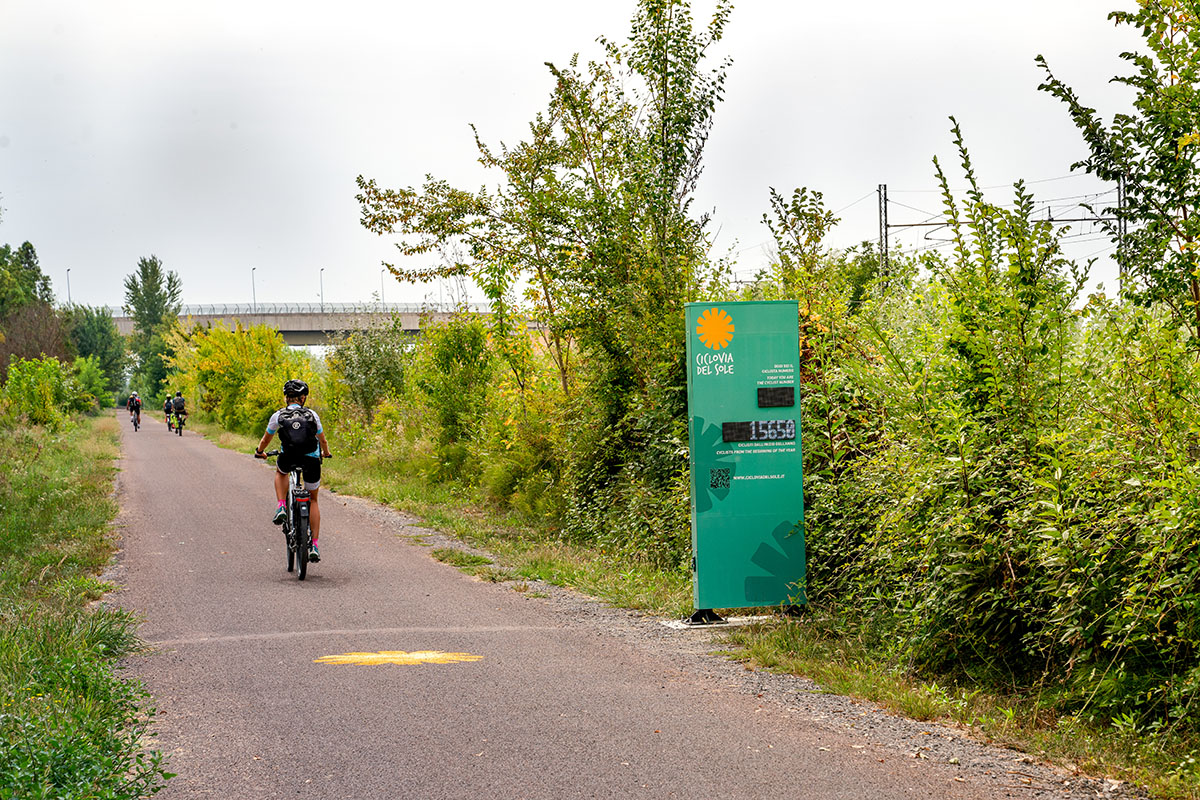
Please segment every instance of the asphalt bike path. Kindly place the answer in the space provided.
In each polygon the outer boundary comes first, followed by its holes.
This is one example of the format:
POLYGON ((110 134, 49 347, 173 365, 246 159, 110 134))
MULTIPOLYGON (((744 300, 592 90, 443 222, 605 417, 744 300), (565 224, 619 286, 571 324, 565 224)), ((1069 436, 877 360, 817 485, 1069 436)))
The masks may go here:
POLYGON ((126 662, 130 673, 143 680, 158 710, 155 745, 169 755, 168 770, 178 773, 157 798, 701 798, 975 798, 1032 795, 969 780, 956 768, 865 747, 859 735, 811 722, 595 625, 549 601, 514 591, 511 585, 482 582, 434 559, 410 538, 422 531, 404 516, 322 490, 321 560, 302 583, 285 570, 284 535, 269 521, 275 506, 268 466, 246 454, 220 449, 188 429, 179 438, 148 414, 139 433, 125 424, 119 485, 122 589, 110 599, 144 617, 140 632, 150 649, 126 662))

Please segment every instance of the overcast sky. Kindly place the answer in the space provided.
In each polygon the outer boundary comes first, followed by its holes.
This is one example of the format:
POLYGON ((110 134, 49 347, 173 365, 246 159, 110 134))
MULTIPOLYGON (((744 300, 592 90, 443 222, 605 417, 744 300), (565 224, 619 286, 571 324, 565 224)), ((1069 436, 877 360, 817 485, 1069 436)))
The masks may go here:
MULTIPOLYGON (((377 0, 171 3, 124 0, 0 0, 0 243, 33 242, 59 297, 79 303, 120 305, 123 279, 143 256, 155 254, 182 278, 186 303, 309 301, 331 303, 369 301, 382 290, 387 302, 439 300, 439 288, 381 280, 381 262, 398 258, 392 243, 361 228, 354 180, 359 173, 392 187, 416 185, 429 173, 471 190, 490 180, 476 161, 471 122, 489 143, 519 141, 529 120, 545 106, 553 83, 543 62, 599 55, 598 35, 624 40, 635 5, 631 0, 586 3, 555 0, 404 2, 377 0)), ((1071 198, 1112 189, 1068 169, 1085 150, 1061 103, 1035 89, 1041 77, 1033 56, 1043 53, 1058 74, 1107 116, 1128 103, 1128 91, 1107 82, 1127 69, 1117 54, 1141 46, 1135 33, 1105 20, 1120 0, 861 0, 855 3, 748 0, 737 5, 717 54, 734 60, 706 154, 698 206, 712 211, 716 251, 732 251, 746 276, 763 263, 768 189, 817 188, 843 220, 831 240, 841 247, 878 236, 875 187, 888 183, 893 223, 922 221, 940 210, 930 158, 955 166, 947 116, 959 118, 982 181, 1000 202, 1010 198, 1005 185, 1023 177, 1043 200, 1071 198)), ((1082 225, 1070 251, 1078 258, 1109 253, 1108 241, 1082 225)), ((929 246, 919 228, 892 233, 907 247, 929 246)), ((1113 286, 1111 262, 1102 262, 1096 276, 1113 286)), ((694 5, 698 22, 706 22, 711 2, 694 5)), ((1055 213, 1063 217, 1075 199, 1061 199, 1055 213)))

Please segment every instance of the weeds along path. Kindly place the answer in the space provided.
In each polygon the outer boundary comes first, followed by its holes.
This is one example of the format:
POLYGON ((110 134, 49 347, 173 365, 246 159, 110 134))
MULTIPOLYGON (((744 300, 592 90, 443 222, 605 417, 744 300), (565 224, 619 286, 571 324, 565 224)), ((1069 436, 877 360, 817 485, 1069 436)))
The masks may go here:
POLYGON ((126 429, 120 486, 123 588, 112 600, 144 616, 141 633, 151 650, 129 661, 130 670, 144 680, 158 707, 157 740, 176 774, 160 797, 487 798, 880 798, 1070 797, 1045 774, 1032 786, 1014 774, 983 775, 945 759, 916 757, 849 722, 827 722, 749 690, 730 676, 729 664, 706 670, 661 644, 662 636, 632 636, 587 610, 592 603, 523 595, 504 584, 482 582, 432 558, 410 538, 425 532, 409 518, 360 501, 323 496, 322 561, 302 583, 284 570, 283 536, 271 523, 271 470, 248 455, 220 449, 190 431, 179 439, 149 417, 139 433, 126 429))

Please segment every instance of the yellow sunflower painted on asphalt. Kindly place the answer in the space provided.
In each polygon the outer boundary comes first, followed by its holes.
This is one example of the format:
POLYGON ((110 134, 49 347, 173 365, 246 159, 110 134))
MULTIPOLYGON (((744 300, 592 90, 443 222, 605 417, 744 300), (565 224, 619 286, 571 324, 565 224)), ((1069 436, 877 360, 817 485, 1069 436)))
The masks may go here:
POLYGON ((418 651, 414 652, 398 651, 379 651, 377 652, 353 652, 336 655, 329 655, 314 659, 314 663, 342 665, 358 665, 365 666, 386 664, 415 665, 430 663, 435 664, 444 664, 479 661, 484 657, 467 653, 450 653, 439 651, 418 651))
POLYGON ((706 348, 719 350, 729 345, 734 332, 734 326, 732 318, 726 311, 716 308, 711 308, 702 312, 698 320, 697 333, 702 343, 706 348))

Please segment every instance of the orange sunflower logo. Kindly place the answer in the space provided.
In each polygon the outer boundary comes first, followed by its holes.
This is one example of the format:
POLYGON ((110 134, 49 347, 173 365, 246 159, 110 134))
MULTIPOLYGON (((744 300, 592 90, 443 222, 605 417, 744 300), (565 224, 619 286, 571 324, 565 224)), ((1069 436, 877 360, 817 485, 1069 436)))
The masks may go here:
POLYGON ((718 350, 725 348, 731 341, 734 331, 733 318, 725 311, 716 307, 703 311, 699 318, 696 331, 702 343, 706 348, 718 350))

